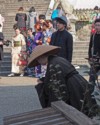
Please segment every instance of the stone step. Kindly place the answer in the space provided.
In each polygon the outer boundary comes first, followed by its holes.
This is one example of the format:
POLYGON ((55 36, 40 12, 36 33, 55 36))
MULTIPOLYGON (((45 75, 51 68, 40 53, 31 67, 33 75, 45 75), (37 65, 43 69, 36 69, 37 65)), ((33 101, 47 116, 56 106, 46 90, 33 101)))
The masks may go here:
POLYGON ((77 62, 77 64, 80 63, 85 63, 83 64, 88 63, 88 61, 84 59, 72 59, 72 62, 77 62))
POLYGON ((7 71, 11 72, 11 66, 1 66, 0 69, 1 73, 2 71, 6 71, 9 72, 7 71))
POLYGON ((7 18, 4 19, 6 20, 4 26, 5 27, 9 26, 8 27, 11 25, 14 25, 12 24, 16 22, 15 19, 15 15, 12 19, 8 19, 11 17, 7 18), (8 21, 7 22, 7 20, 8 20, 8 21))
POLYGON ((11 71, 3 71, 1 72, 0 70, 0 76, 9 76, 7 75, 11 73, 11 71))
POLYGON ((82 57, 78 58, 80 57, 76 57, 71 59, 76 60, 88 61, 85 59, 87 57, 83 58, 85 57, 81 58, 82 57))
MULTIPOLYGON (((20 4, 18 3, 15 4, 15 3, 11 4, 8 4, 6 9, 8 9, 9 7, 10 11, 12 9, 16 10, 14 9, 20 7, 20 4), (10 8, 11 6, 13 8, 10 8)), ((42 2, 44 3, 40 2, 38 3, 34 3, 35 8, 38 8, 39 10, 39 6, 41 8, 46 8, 46 6, 40 6, 44 4, 47 5, 48 5, 48 2, 42 2)), ((30 7, 32 5, 30 4, 25 3, 27 4, 25 4, 24 2, 24 7, 30 7)))
POLYGON ((3 59, 3 61, 11 61, 11 56, 4 56, 3 59))
POLYGON ((79 57, 83 57, 88 56, 88 53, 80 53, 82 52, 78 53, 74 53, 73 51, 73 57, 77 57, 75 56, 79 57))
POLYGON ((83 54, 85 53, 81 54, 79 53, 74 53, 73 56, 74 57, 82 58, 88 56, 88 53, 83 54))
POLYGON ((3 67, 7 66, 11 66, 11 61, 4 61, 3 59, 1 66, 5 66, 3 67))
POLYGON ((90 45, 88 44, 83 43, 82 45, 77 43, 76 45, 74 42, 73 46, 84 47, 88 47, 90 45))
POLYGON ((73 43, 74 46, 77 46, 75 45, 80 46, 89 46, 89 43, 83 43, 85 42, 81 43, 73 43))
POLYGON ((7 55, 11 55, 11 47, 6 47, 5 45, 3 52, 4 50, 4 54, 7 55))
POLYGON ((86 51, 87 52, 88 52, 88 48, 83 47, 85 48, 75 47, 73 47, 73 51, 76 52, 82 52, 82 53, 86 51))
POLYGON ((83 61, 75 60, 77 61, 72 61, 72 64, 75 65, 88 65, 90 64, 86 61, 87 62, 83 61))
POLYGON ((79 49, 79 50, 75 48, 73 48, 73 54, 81 54, 79 55, 84 54, 88 54, 88 50, 87 49, 81 50, 83 49, 79 49))
POLYGON ((11 57, 11 53, 7 52, 4 52, 3 56, 4 54, 4 58, 10 57, 9 58, 11 57))

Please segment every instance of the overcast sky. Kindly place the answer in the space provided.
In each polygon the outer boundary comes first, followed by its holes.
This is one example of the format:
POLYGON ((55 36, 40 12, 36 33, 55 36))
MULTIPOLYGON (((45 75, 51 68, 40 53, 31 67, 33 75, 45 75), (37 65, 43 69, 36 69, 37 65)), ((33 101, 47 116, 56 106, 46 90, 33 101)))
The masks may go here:
POLYGON ((76 9, 81 9, 94 8, 96 6, 100 7, 100 0, 68 0, 74 7, 76 9))

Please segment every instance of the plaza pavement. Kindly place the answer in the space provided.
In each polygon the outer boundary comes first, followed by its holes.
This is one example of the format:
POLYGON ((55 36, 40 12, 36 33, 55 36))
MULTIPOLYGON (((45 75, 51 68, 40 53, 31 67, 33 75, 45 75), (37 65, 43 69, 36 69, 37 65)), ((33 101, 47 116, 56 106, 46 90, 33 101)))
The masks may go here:
POLYGON ((36 83, 37 79, 36 78, 28 77, 1 77, 0 82, 0 125, 3 125, 3 119, 6 115, 7 116, 15 114, 21 113, 33 110, 36 110, 41 108, 41 106, 39 102, 37 94, 35 89, 34 86, 37 82, 36 83))
MULTIPOLYGON (((38 98, 37 93, 34 87, 37 83, 37 79, 36 78, 28 77, 1 77, 0 82, 0 125, 3 125, 3 119, 5 116, 9 116, 15 114, 26 112, 33 110, 36 110, 41 108, 41 106, 38 98)), ((85 77, 88 81, 88 76, 86 76, 85 77)))

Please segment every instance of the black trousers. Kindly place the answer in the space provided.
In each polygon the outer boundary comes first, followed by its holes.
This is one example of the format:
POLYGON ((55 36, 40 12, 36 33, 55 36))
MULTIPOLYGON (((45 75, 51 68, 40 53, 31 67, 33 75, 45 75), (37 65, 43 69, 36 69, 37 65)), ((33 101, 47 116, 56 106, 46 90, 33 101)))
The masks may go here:
POLYGON ((91 66, 90 71, 89 78, 89 82, 90 82, 94 85, 96 85, 96 83, 95 83, 98 77, 98 74, 97 74, 100 70, 100 66, 94 67, 96 66, 91 66))
POLYGON ((0 60, 4 59, 3 58, 3 45, 0 45, 0 60))

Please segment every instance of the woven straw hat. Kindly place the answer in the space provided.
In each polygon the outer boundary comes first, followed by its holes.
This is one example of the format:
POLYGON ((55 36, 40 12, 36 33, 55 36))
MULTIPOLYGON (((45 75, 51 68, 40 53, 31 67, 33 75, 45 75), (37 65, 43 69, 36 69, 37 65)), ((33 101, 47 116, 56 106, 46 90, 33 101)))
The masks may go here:
POLYGON ((38 58, 45 54, 52 55, 57 54, 59 52, 60 48, 60 47, 49 45, 39 45, 37 46, 36 46, 31 55, 28 61, 28 67, 33 67, 39 65, 38 61, 37 60, 38 58))

